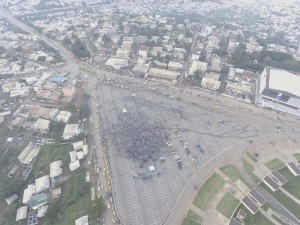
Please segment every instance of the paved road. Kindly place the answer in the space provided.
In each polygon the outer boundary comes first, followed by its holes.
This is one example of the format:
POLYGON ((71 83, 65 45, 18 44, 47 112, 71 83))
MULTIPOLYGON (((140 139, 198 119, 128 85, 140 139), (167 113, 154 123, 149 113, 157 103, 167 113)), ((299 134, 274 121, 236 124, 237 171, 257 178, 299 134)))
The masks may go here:
POLYGON ((268 203, 270 203, 274 209, 275 210, 279 212, 284 216, 290 220, 296 223, 296 224, 300 224, 300 221, 291 213, 276 200, 275 198, 262 188, 260 187, 258 187, 259 190, 262 195, 264 196, 268 203))
POLYGON ((196 30, 196 33, 194 35, 193 40, 189 54, 187 58, 187 60, 184 64, 182 71, 178 79, 178 83, 179 85, 183 84, 185 77, 186 73, 188 69, 189 64, 191 60, 192 56, 195 46, 196 43, 198 38, 198 30, 196 30))
MULTIPOLYGON (((184 189, 177 199, 173 209, 165 223, 167 225, 171 225, 178 224, 178 221, 182 221, 190 203, 192 202, 196 192, 194 188, 196 185, 201 186, 205 181, 213 172, 217 168, 228 162, 239 161, 245 149, 251 145, 253 145, 247 142, 243 142, 238 144, 231 148, 224 151, 220 154, 212 159, 211 161, 200 170, 193 170, 195 174, 193 178, 184 189)), ((259 144, 273 141, 277 141, 285 139, 286 137, 280 134, 276 134, 268 137, 260 137, 253 139, 253 144, 259 144)))

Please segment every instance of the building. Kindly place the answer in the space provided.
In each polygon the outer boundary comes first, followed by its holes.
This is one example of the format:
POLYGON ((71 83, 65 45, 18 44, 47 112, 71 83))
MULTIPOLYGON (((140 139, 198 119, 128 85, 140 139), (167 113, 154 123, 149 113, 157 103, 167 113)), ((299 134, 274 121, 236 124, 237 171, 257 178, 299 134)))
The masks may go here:
POLYGON ((69 120, 72 114, 71 112, 65 111, 61 111, 56 115, 55 119, 56 121, 61 122, 67 123, 69 120))
POLYGON ((47 81, 42 87, 42 89, 52 91, 56 89, 57 87, 57 83, 55 83, 47 81))
POLYGON ((27 204, 34 210, 36 210, 43 206, 48 204, 49 202, 49 198, 47 194, 43 193, 38 193, 40 194, 33 195, 30 199, 27 204))
POLYGON ((253 198, 259 206, 263 206, 267 201, 261 194, 257 188, 255 188, 251 190, 250 193, 253 198))
POLYGON ((241 223, 237 220, 233 218, 231 218, 229 225, 241 225, 241 223))
POLYGON ((80 162, 81 161, 77 160, 76 161, 69 163, 69 167, 70 171, 74 171, 78 169, 79 167, 80 169, 80 162))
POLYGON ((298 116, 300 116, 300 75, 298 74, 287 71, 269 67, 265 67, 264 71, 262 73, 259 77, 258 85, 257 98, 257 103, 263 106, 271 108, 298 116))
POLYGON ((197 71, 199 71, 203 74, 207 71, 208 65, 208 63, 199 61, 193 61, 191 66, 189 70, 189 74, 191 75, 195 75, 193 74, 197 71))
POLYGON ((35 184, 34 191, 35 195, 36 193, 40 193, 49 189, 50 189, 51 185, 50 187, 50 177, 51 176, 48 175, 35 179, 35 184))
POLYGON ((105 65, 113 68, 117 70, 119 70, 128 66, 128 58, 111 57, 106 61, 105 65))
POLYGON ((279 185, 273 180, 271 176, 266 176, 263 180, 263 181, 273 192, 277 191, 280 187, 280 185, 279 185))
POLYGON ((221 82, 218 80, 216 80, 212 78, 203 77, 201 81, 201 83, 202 87, 212 90, 218 90, 220 86, 221 82))
POLYGON ((245 196, 242 200, 243 205, 253 214, 256 214, 259 209, 259 207, 247 196, 245 196))
POLYGON ((24 206, 22 207, 21 207, 17 209, 16 218, 16 222, 22 220, 26 219, 27 217, 28 206, 24 206))
POLYGON ((10 82, 2 84, 2 89, 4 93, 7 93, 13 90, 20 90, 21 88, 21 83, 15 82, 10 82))
POLYGON ((82 139, 82 141, 78 141, 73 143, 72 144, 74 151, 78 151, 82 149, 84 144, 83 141, 82 139))
POLYGON ((88 216, 87 214, 86 216, 84 216, 75 220, 75 225, 89 225, 89 221, 88 216))
POLYGON ((139 56, 145 58, 148 56, 148 51, 149 51, 148 47, 142 45, 141 47, 140 45, 139 52, 139 56))
POLYGON ((11 196, 5 199, 5 200, 8 206, 9 205, 11 204, 18 199, 18 196, 19 195, 15 194, 11 196))
POLYGON ((66 78, 62 76, 51 76, 49 80, 50 80, 50 82, 62 85, 63 84, 67 81, 67 78, 66 78))
POLYGON ((174 71, 167 70, 163 69, 155 68, 150 68, 148 75, 150 77, 158 78, 168 80, 175 82, 176 82, 177 78, 179 74, 178 72, 174 71))
POLYGON ((299 163, 295 163, 291 162, 292 163, 288 163, 287 166, 287 167, 294 176, 299 176, 300 174, 300 168, 298 164, 299 163))
POLYGON ((20 163, 27 165, 31 164, 35 158, 38 154, 40 150, 40 147, 36 145, 34 145, 31 141, 19 155, 18 157, 17 157, 20 163))
POLYGON ((62 160, 57 160, 59 161, 55 161, 51 163, 50 164, 50 178, 52 182, 58 181, 62 176, 62 160))
POLYGON ((23 195, 22 203, 25 204, 27 204, 30 199, 34 193, 34 184, 29 184, 31 185, 27 185, 29 186, 24 190, 23 195))
POLYGON ((34 124, 31 128, 33 131, 43 133, 48 133, 50 125, 50 121, 48 120, 39 118, 34 124))
POLYGON ((177 71, 179 71, 183 69, 183 64, 179 62, 176 62, 170 61, 168 65, 168 70, 177 71))
POLYGON ((136 65, 133 70, 133 72, 136 76, 140 77, 144 78, 142 77, 146 77, 150 66, 149 64, 144 64, 142 65, 136 65))
POLYGON ((40 218, 45 216, 47 211, 49 207, 49 205, 44 205, 38 208, 38 210, 37 217, 40 218))
POLYGON ((66 88, 62 88, 63 96, 66 97, 73 97, 76 91, 76 88, 74 87, 64 87, 66 88))
POLYGON ((70 151, 69 154, 71 163, 75 162, 76 160, 77 162, 77 152, 75 151, 70 151))
POLYGON ((80 131, 79 126, 78 124, 66 124, 65 127, 63 134, 63 138, 64 140, 68 140, 74 137, 75 136, 79 135, 80 131))

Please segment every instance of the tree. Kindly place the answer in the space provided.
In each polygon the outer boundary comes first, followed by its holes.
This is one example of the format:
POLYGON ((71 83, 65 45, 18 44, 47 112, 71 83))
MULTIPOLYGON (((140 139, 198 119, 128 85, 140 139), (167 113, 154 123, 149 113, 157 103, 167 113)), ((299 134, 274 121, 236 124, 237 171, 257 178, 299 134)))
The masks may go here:
POLYGON ((97 218, 101 216, 105 208, 104 202, 103 202, 102 198, 98 199, 97 199, 91 202, 90 206, 89 204, 88 212, 89 216, 92 220, 96 220, 97 218))
POLYGON ((205 49, 201 51, 200 56, 200 61, 206 61, 207 56, 207 52, 205 49))
POLYGON ((71 46, 71 44, 72 44, 70 39, 67 37, 66 36, 63 40, 63 44, 66 46, 71 46))
POLYGON ((105 33, 102 37, 102 41, 106 44, 110 42, 110 39, 105 33))
POLYGON ((46 58, 45 56, 39 56, 37 59, 38 62, 45 62, 46 58))
POLYGON ((199 80, 200 79, 203 77, 203 72, 201 70, 197 69, 194 73, 195 78, 199 80))

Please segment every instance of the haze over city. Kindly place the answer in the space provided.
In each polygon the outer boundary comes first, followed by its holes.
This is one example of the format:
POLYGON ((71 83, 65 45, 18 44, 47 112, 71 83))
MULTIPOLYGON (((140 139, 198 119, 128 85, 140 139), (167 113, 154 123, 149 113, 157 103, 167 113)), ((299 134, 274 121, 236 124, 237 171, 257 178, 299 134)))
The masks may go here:
POLYGON ((0 220, 0 225, 110 225, 114 224, 137 225, 300 225, 300 64, 300 0, 175 0, 1 0, 0 5, 0 220))

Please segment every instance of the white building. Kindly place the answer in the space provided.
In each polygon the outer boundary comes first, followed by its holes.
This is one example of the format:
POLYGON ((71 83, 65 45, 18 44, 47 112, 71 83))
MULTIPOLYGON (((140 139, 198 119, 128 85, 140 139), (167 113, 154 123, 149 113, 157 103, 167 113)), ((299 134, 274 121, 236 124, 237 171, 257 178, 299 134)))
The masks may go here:
POLYGON ((79 135, 80 131, 79 126, 78 124, 66 124, 65 127, 63 134, 63 138, 64 140, 68 140, 74 137, 75 136, 79 135))
POLYGON ((191 66, 189 70, 189 73, 190 75, 194 75, 194 72, 198 70, 202 72, 203 73, 205 73, 208 67, 208 63, 200 61, 193 61, 191 66))
POLYGON ((271 108, 298 116, 300 116, 300 75, 295 73, 284 70, 269 67, 265 67, 264 71, 262 73, 259 77, 257 95, 257 103, 263 106, 271 108))

